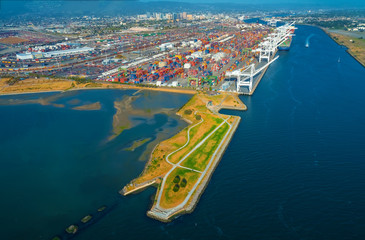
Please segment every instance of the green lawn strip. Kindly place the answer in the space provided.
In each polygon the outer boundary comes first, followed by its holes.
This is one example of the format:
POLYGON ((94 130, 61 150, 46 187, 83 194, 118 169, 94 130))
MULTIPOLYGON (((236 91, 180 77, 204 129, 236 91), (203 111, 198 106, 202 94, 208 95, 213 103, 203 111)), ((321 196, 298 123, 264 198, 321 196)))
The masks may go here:
POLYGON ((201 174, 187 169, 177 168, 172 172, 171 172, 166 181, 166 182, 165 186, 163 190, 164 192, 163 196, 164 200, 164 202, 169 203, 175 202, 174 197, 177 196, 181 196, 181 194, 183 194, 183 198, 185 198, 191 189, 194 185, 195 184, 190 184, 196 182, 200 175, 201 174), (176 184, 175 182, 174 184, 174 180, 177 175, 181 178, 179 179, 184 179, 184 177, 187 181, 188 186, 181 188, 176 192, 173 191, 173 189, 176 184))
POLYGON ((182 166, 202 171, 205 169, 211 157, 216 150, 222 140, 227 132, 229 128, 228 124, 226 123, 222 125, 220 129, 219 129, 208 139, 197 149, 181 164, 182 166), (207 147, 211 141, 215 142, 213 146, 212 146, 208 149, 207 147), (199 162, 196 160, 199 159, 199 162))
POLYGON ((204 129, 205 126, 204 125, 200 125, 199 127, 191 129, 190 132, 190 141, 188 145, 184 148, 179 151, 176 152, 169 157, 169 159, 172 159, 175 154, 181 151, 184 151, 184 155, 183 153, 176 161, 177 162, 181 160, 185 155, 186 154, 192 150, 196 144, 197 143, 201 141, 218 126, 216 125, 212 125, 210 129, 204 133, 202 137, 195 141, 192 140, 195 134, 197 134, 198 130, 202 129, 200 128, 204 129))

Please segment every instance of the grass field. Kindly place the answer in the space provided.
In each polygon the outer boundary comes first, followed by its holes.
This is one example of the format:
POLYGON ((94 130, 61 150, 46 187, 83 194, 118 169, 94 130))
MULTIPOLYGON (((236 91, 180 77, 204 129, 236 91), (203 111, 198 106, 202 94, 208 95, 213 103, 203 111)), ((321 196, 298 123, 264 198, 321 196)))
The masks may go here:
POLYGON ((194 172, 190 170, 185 169, 177 168, 169 175, 166 181, 166 186, 163 190, 163 198, 162 196, 160 205, 164 208, 168 209, 178 205, 183 202, 186 197, 195 184, 200 175, 200 173, 194 172), (181 177, 180 178, 180 182, 178 184, 174 183, 174 178, 177 176, 181 177), (187 183, 188 184, 184 187, 181 186, 182 179, 186 179, 187 183), (175 192, 174 189, 175 185, 180 185, 179 190, 175 192))
POLYGON ((170 156, 170 161, 174 163, 176 163, 180 161, 184 156, 192 150, 194 146, 202 140, 217 127, 217 124, 210 124, 206 126, 208 124, 202 124, 198 126, 197 126, 190 131, 190 142, 186 147, 170 156))
POLYGON ((200 171, 204 171, 211 157, 216 150, 218 146, 223 139, 229 128, 228 124, 226 123, 225 123, 208 139, 195 151, 186 159, 184 161, 181 165, 185 167, 191 168, 200 171))
POLYGON ((222 103, 223 106, 232 106, 236 107, 239 106, 239 103, 233 95, 228 95, 224 100, 222 103))

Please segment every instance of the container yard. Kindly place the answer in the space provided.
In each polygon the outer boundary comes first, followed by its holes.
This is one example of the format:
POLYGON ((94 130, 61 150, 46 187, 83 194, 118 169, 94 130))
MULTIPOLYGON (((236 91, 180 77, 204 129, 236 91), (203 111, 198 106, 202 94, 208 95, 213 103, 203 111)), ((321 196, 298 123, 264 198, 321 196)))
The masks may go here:
POLYGON ((162 53, 153 55, 149 58, 137 59, 134 62, 122 65, 110 71, 105 72, 98 77, 98 80, 104 81, 137 84, 153 84, 158 86, 190 88, 215 90, 234 91, 235 88, 222 87, 224 80, 231 81, 225 76, 226 71, 231 71, 249 66, 249 65, 257 62, 256 55, 252 50, 257 48, 259 42, 270 33, 270 28, 259 25, 250 31, 243 31, 237 27, 221 26, 205 26, 204 31, 198 31, 195 36, 190 39, 179 42, 165 44, 159 49, 162 53), (167 45, 170 49, 165 49, 167 45))
MULTIPOLYGON (((112 34, 84 37, 70 40, 66 38, 50 43, 50 39, 44 40, 41 44, 28 36, 29 41, 23 41, 23 50, 13 53, 2 54, 0 64, 0 74, 21 74, 26 75, 30 73, 53 77, 86 79, 90 81, 98 81, 125 84, 151 85, 161 87, 168 87, 220 91, 234 91, 245 94, 250 94, 257 79, 257 73, 251 72, 251 77, 244 73, 255 66, 261 72, 266 63, 261 61, 266 56, 267 62, 271 62, 269 58, 275 54, 272 50, 262 50, 265 39, 279 32, 270 26, 256 23, 249 24, 234 20, 229 21, 203 22, 181 28, 156 31, 125 31, 118 34, 112 34), (241 77, 246 77, 251 84, 240 84, 241 77)), ((23 32, 17 36, 26 36, 23 32)), ((3 33, 8 37, 13 35, 3 33)), ((291 38, 287 33, 286 39, 291 38)), ((280 42, 281 46, 287 42, 280 42)))

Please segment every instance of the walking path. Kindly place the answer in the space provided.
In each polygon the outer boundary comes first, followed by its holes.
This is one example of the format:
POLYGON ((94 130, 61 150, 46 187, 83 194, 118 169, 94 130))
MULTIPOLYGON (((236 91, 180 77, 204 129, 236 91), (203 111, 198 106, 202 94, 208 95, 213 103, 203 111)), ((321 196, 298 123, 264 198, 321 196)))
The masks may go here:
MULTIPOLYGON (((232 127, 228 121, 230 118, 225 119, 221 117, 224 121, 216 128, 201 141, 187 154, 176 164, 171 163, 168 158, 174 153, 182 149, 188 145, 190 141, 190 129, 194 127, 203 122, 203 120, 188 129, 188 140, 186 144, 180 148, 171 153, 166 157, 166 161, 173 165, 173 167, 164 177, 159 190, 157 200, 155 206, 149 212, 149 214, 159 219, 168 220, 171 216, 184 209, 184 207, 187 203, 205 176, 216 157, 217 153, 221 151, 222 144, 226 141, 226 139, 230 132, 232 127), (201 173, 201 174, 194 186, 189 192, 182 203, 175 207, 168 209, 163 208, 160 204, 167 178, 177 167, 185 168, 186 169, 201 173), (226 123, 228 124, 229 128, 222 140, 210 159, 204 171, 202 172, 194 169, 181 166, 181 163, 185 160, 215 133, 219 129, 226 123)), ((213 113, 217 115, 217 113, 213 113)))
MULTIPOLYGON (((167 155, 166 160, 169 164, 173 165, 173 167, 166 175, 164 180, 165 180, 167 175, 171 172, 177 167, 185 168, 186 169, 201 173, 202 172, 194 169, 193 169, 182 166, 180 164, 185 158, 185 157, 180 161, 176 164, 170 162, 169 157, 173 154, 179 151, 187 146, 190 142, 190 130, 196 126, 200 124, 205 120, 202 117, 201 121, 194 125, 189 128, 187 132, 187 142, 183 146, 167 155)), ((190 155, 190 153, 187 154, 190 155)))

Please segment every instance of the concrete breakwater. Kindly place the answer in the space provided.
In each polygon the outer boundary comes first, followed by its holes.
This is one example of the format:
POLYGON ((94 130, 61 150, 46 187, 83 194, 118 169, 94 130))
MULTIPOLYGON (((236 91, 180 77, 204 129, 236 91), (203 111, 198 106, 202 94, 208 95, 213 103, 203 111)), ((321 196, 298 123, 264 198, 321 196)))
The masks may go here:
POLYGON ((123 189, 119 191, 120 194, 124 196, 144 190, 146 188, 155 184, 158 178, 154 178, 156 179, 139 184, 135 184, 128 186, 123 187, 123 189), (129 188, 129 187, 134 187, 130 189, 129 188))

